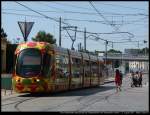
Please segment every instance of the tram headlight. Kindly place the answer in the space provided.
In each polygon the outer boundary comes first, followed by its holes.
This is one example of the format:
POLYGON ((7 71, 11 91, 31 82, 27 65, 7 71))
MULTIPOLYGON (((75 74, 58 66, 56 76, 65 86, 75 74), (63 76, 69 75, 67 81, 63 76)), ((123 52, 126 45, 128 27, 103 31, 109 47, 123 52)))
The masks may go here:
POLYGON ((22 80, 20 79, 16 79, 16 82, 20 82, 22 80))
POLYGON ((36 79, 37 82, 40 82, 40 79, 36 79))

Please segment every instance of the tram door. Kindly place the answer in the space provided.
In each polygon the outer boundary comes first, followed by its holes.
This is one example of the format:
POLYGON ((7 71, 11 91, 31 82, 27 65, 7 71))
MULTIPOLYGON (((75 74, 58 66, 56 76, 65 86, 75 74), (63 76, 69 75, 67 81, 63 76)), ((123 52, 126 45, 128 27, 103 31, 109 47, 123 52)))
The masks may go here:
POLYGON ((84 83, 83 87, 89 87, 90 85, 90 64, 89 60, 84 60, 84 83))
POLYGON ((69 86, 69 60, 68 55, 62 54, 56 54, 56 73, 55 88, 56 91, 68 90, 69 86))
POLYGON ((72 72, 71 75, 71 89, 73 89, 82 87, 82 83, 83 73, 82 62, 81 58, 73 57, 71 59, 71 64, 72 68, 71 66, 72 71, 70 72, 72 72))
POLYGON ((100 64, 100 69, 99 67, 100 71, 99 69, 100 73, 100 85, 104 84, 104 80, 106 79, 104 79, 106 74, 104 70, 104 65, 101 61, 100 64))
POLYGON ((97 85, 98 83, 98 65, 96 61, 92 61, 91 64, 91 74, 92 72, 91 77, 91 85, 97 85))

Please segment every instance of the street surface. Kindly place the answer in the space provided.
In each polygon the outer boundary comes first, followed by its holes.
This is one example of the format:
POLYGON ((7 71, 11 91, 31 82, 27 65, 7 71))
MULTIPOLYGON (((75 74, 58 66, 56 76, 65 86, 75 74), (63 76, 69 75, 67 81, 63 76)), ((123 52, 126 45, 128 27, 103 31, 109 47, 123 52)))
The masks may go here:
POLYGON ((116 94, 115 86, 114 82, 109 82, 102 86, 92 88, 82 89, 66 92, 57 93, 53 94, 40 95, 23 94, 19 94, 15 93, 11 95, 3 95, 1 101, 2 99, 1 106, 2 110, 0 111, 41 111, 62 112, 112 112, 148 112, 149 110, 149 95, 148 84, 149 86, 148 74, 143 75, 143 87, 137 87, 131 88, 130 85, 130 79, 128 75, 123 77, 122 91, 117 93, 116 94))

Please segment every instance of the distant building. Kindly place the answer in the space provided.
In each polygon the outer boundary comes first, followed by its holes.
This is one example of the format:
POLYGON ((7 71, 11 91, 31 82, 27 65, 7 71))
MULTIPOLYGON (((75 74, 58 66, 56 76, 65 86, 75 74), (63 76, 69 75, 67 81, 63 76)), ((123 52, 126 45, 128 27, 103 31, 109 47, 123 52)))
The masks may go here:
MULTIPOLYGON (((142 61, 144 62, 140 61, 129 61, 129 71, 131 72, 132 71, 136 72, 137 71, 143 71, 144 72, 149 71, 149 62, 146 62, 142 61)), ((138 55, 139 49, 125 49, 124 53, 125 51, 125 54, 134 55, 138 55)))
POLYGON ((149 70, 149 66, 148 68, 149 64, 148 62, 142 62, 134 61, 130 61, 129 64, 129 70, 132 71, 136 72, 137 71, 143 71, 144 72, 149 70))
POLYGON ((137 55, 139 51, 139 49, 125 49, 124 52, 126 54, 133 55, 137 55))
POLYGON ((95 53, 99 56, 104 56, 105 55, 105 51, 95 51, 95 53))

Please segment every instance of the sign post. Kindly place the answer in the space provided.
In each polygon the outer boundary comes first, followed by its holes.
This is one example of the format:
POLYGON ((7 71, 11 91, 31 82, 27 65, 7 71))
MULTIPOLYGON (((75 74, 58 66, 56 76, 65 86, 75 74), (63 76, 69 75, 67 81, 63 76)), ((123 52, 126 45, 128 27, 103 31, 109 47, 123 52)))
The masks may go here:
POLYGON ((35 22, 28 22, 24 21, 26 22, 20 22, 19 20, 18 24, 23 35, 25 43, 27 40, 27 38, 31 30, 34 23, 35 22))

